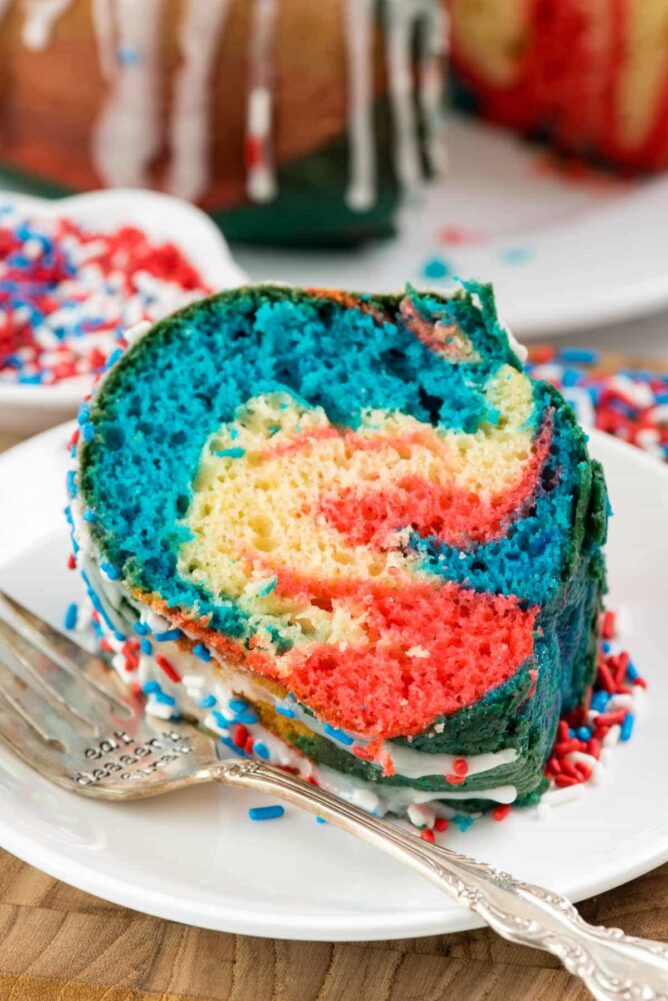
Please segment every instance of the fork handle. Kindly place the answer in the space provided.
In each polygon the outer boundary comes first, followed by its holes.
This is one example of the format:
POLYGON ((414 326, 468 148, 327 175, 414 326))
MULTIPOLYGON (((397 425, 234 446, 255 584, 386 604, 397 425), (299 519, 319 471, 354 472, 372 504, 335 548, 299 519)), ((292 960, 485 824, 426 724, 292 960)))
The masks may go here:
POLYGON ((373 815, 299 778, 263 762, 231 759, 217 763, 214 773, 217 781, 269 794, 317 815, 378 848, 414 869, 451 897, 477 914, 502 937, 514 942, 542 949, 555 955, 569 972, 581 978, 596 999, 601 1001, 668 1001, 668 948, 660 943, 628 936, 618 929, 590 925, 582 919, 572 904, 564 896, 521 881, 482 862, 424 841, 412 833, 373 815))

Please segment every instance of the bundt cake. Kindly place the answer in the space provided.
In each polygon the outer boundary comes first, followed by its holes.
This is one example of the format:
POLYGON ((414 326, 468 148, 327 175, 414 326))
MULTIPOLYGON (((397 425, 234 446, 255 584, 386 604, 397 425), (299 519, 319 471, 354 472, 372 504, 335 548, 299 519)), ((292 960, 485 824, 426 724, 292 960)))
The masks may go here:
POLYGON ((668 0, 451 0, 453 68, 458 102, 489 119, 549 142, 564 152, 627 171, 659 170, 668 166, 668 0))
POLYGON ((74 550, 93 604, 101 641, 122 677, 148 695, 147 711, 167 719, 181 714, 201 719, 233 751, 269 759, 376 811, 402 813, 428 801, 436 810, 472 810, 534 799, 545 786, 544 769, 561 713, 582 704, 595 673, 599 615, 605 576, 602 552, 608 508, 601 469, 591 458, 573 413, 553 386, 529 379, 497 314, 490 286, 466 284, 445 298, 408 288, 396 297, 259 285, 221 293, 128 334, 130 345, 81 409, 68 482, 74 550))
POLYGON ((200 204, 222 223, 227 237, 283 243, 348 243, 393 232, 393 212, 401 190, 412 191, 424 175, 438 169, 442 159, 440 135, 446 33, 441 0, 128 0, 0 0, 0 163, 20 173, 23 184, 32 178, 40 191, 66 192, 103 186, 157 187, 200 204))

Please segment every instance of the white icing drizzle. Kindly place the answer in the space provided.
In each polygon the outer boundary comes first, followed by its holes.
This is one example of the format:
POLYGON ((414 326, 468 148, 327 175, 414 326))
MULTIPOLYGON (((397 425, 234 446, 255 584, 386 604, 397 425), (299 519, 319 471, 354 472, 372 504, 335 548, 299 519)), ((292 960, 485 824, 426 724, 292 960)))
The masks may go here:
POLYGON ((23 43, 29 49, 37 51, 45 49, 50 42, 56 21, 71 6, 72 0, 26 0, 24 5, 25 17, 22 34, 23 43))
POLYGON ((168 190, 175 195, 195 202, 206 193, 210 176, 210 141, 213 125, 210 114, 211 76, 231 0, 188 0, 179 32, 179 47, 183 58, 175 79, 174 104, 170 126, 171 163, 168 172, 166 184, 168 190))
MULTIPOLYGON (((110 10, 114 36, 117 44, 113 66, 106 65, 111 72, 109 83, 111 93, 93 132, 93 161, 103 181, 110 186, 144 187, 149 184, 148 167, 160 148, 161 138, 159 120, 161 93, 159 65, 161 16, 164 0, 142 0, 141 16, 134 0, 113 0, 110 10)), ((111 29, 100 6, 95 28, 102 31, 99 40, 100 50, 106 53, 103 66, 112 62, 108 55, 111 29)))
POLYGON ((97 44, 100 67, 103 77, 108 81, 112 79, 116 65, 116 50, 114 24, 111 6, 114 0, 92 0, 92 12, 94 28, 97 44))
POLYGON ((373 34, 374 0, 344 0, 345 33, 348 64, 348 109, 349 181, 345 197, 347 205, 355 211, 366 211, 374 204, 376 197, 376 162, 374 138, 372 77, 373 63, 373 34))
POLYGON ((443 68, 448 46, 449 28, 448 14, 441 4, 427 4, 421 17, 418 36, 420 46, 419 97, 425 135, 425 146, 432 170, 437 173, 445 170, 446 162, 445 130, 442 112, 444 81, 443 68))
MULTIPOLYGON (((454 762, 459 759, 466 760, 469 776, 489 771, 517 760, 518 754, 515 748, 505 748, 498 751, 469 756, 422 752, 393 743, 385 743, 383 748, 390 756, 397 773, 403 777, 410 778, 437 777, 452 774, 454 762)), ((351 754, 350 746, 342 743, 325 731, 325 724, 315 717, 311 716, 295 703, 290 707, 302 723, 314 732, 336 743, 339 750, 351 754)), ((251 696, 267 702, 267 693, 262 688, 251 696)), ((365 746, 369 741, 364 738, 356 738, 356 743, 365 746)))
POLYGON ((425 7, 424 0, 385 0, 387 19, 386 49, 390 98, 392 106, 395 137, 394 159, 397 176, 405 191, 410 195, 418 188, 421 177, 421 170, 413 99, 414 87, 411 53, 412 33, 416 16, 421 15, 425 7))
POLYGON ((277 188, 271 143, 273 110, 273 100, 271 84, 272 68, 272 55, 277 9, 277 0, 255 0, 253 11, 253 26, 249 58, 250 89, 248 99, 246 128, 247 162, 247 193, 252 200, 262 203, 271 201, 276 195, 277 188))
MULTIPOLYGON (((110 186, 148 186, 150 163, 159 152, 164 138, 161 123, 163 92, 159 62, 161 47, 161 22, 166 0, 94 0, 90 0, 101 72, 111 90, 92 133, 92 160, 103 182, 110 186)), ((397 175, 405 191, 411 194, 421 181, 420 140, 416 118, 411 46, 415 31, 420 45, 418 97, 427 155, 434 171, 440 170, 446 161, 441 116, 447 17, 438 0, 382 0, 386 18, 386 53, 388 86, 395 133, 394 158, 397 175)), ((216 52, 231 0, 185 0, 178 40, 183 62, 177 71, 169 131, 172 158, 165 178, 168 191, 192 201, 205 195, 210 179, 210 135, 215 126, 210 120, 211 75, 215 68, 216 52)), ((354 211, 368 210, 375 203, 377 192, 373 81, 374 44, 373 39, 376 0, 343 0, 348 78, 349 181, 345 193, 346 204, 354 211)), ((249 42, 249 86, 246 121, 247 195, 256 202, 270 202, 277 194, 277 184, 272 141, 274 110, 272 67, 278 0, 253 0, 252 24, 249 42)), ((23 42, 29 49, 42 50, 48 45, 57 19, 71 6, 73 0, 24 0, 23 42)), ((8 10, 12 0, 0 0, 0 19, 8 10)))

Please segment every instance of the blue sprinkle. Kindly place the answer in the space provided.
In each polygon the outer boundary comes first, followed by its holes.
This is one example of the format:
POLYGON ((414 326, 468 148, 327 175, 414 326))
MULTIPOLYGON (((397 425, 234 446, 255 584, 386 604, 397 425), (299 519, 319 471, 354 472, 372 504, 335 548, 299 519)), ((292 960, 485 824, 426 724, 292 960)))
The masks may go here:
POLYGON ((118 572, 114 566, 107 561, 102 561, 100 564, 100 569, 108 576, 110 580, 117 580, 120 576, 118 572))
POLYGON ((146 638, 142 638, 140 642, 140 649, 143 654, 147 655, 151 655, 153 651, 152 642, 146 638))
POLYGON ((611 650, 611 645, 609 641, 603 641, 602 644, 602 649, 605 654, 609 654, 611 650))
POLYGON ((201 643, 197 643, 193 648, 192 653, 200 659, 205 662, 209 662, 212 658, 210 653, 206 647, 201 643))
POLYGON ((134 632, 141 636, 145 636, 151 632, 150 627, 146 624, 138 621, 133 625, 134 632))
POLYGON ((258 718, 256 714, 250 711, 244 713, 235 715, 234 722, 239 723, 246 725, 253 725, 258 722, 258 718))
POLYGON ((632 661, 629 661, 627 668, 626 674, 627 678, 631 681, 635 681, 639 677, 639 673, 632 661))
POLYGON ((574 369, 565 369, 562 375, 562 384, 564 388, 571 388, 576 386, 581 377, 579 372, 574 369))
POLYGON ((569 727, 568 732, 568 736, 570 739, 574 739, 576 735, 576 733, 574 729, 569 727))
POLYGON ((180 629, 176 628, 158 633, 155 633, 155 639, 159 642, 164 642, 178 640, 183 635, 180 629))
POLYGON ((217 699, 211 693, 203 698, 198 702, 198 707, 204 709, 209 709, 213 707, 217 704, 217 699))
POLYGON ((633 713, 627 713, 622 723, 620 734, 620 741, 628 741, 632 734, 635 718, 633 713))
POLYGON ((176 705, 176 701, 175 698, 168 694, 161 691, 154 693, 154 699, 160 703, 171 705, 176 705))
POLYGON ((83 517, 85 521, 90 523, 94 523, 97 519, 96 513, 90 510, 84 512, 83 517))
POLYGON ((227 747, 235 754, 243 758, 247 757, 244 750, 242 748, 238 748, 234 743, 229 737, 220 737, 220 740, 223 745, 227 747))
POLYGON ((353 738, 348 735, 345 731, 333 727, 326 723, 323 728, 325 733, 333 739, 347 746, 351 746, 354 742, 353 738))
POLYGON ((599 690, 594 693, 591 700, 591 709, 600 712, 604 712, 610 697, 605 691, 599 690))
POLYGON ((135 47, 127 45, 119 45, 117 49, 117 58, 119 63, 124 66, 137 66, 140 62, 140 58, 139 51, 135 47))
POLYGON ((500 255, 501 259, 505 264, 514 265, 519 265, 527 263, 533 257, 533 252, 527 247, 513 247, 502 250, 500 255))
POLYGON ((114 636, 116 640, 120 642, 124 642, 126 640, 126 636, 118 630, 114 630, 114 636))
POLYGON ((284 807, 280 805, 274 805, 272 806, 249 808, 249 816, 251 820, 258 821, 262 821, 280 818, 284 815, 285 811, 284 807))
POLYGON ((452 270, 450 265, 447 260, 441 257, 433 257, 424 263, 422 270, 423 277, 430 279, 443 279, 451 276, 452 270))
POLYGON ((470 817, 463 815, 456 815, 451 819, 457 826, 461 833, 465 833, 469 827, 473 826, 474 819, 470 817))
POLYGON ((275 708, 275 712, 287 718, 295 718, 296 716, 293 710, 276 704, 275 708))
POLYGON ((668 392, 660 391, 655 392, 655 404, 664 404, 668 403, 668 392))
POLYGON ((67 474, 67 489, 69 497, 72 498, 76 497, 78 490, 76 482, 74 470, 69 470, 67 474))
POLYGON ((583 741, 587 741, 591 739, 592 735, 592 731, 586 726, 582 726, 577 729, 576 734, 579 739, 583 741))
POLYGON ((105 366, 105 370, 109 369, 122 357, 123 353, 122 349, 117 348, 110 354, 108 358, 105 366))
POLYGON ((82 403, 78 409, 77 420, 78 424, 82 427, 90 421, 90 408, 87 403, 82 403))
POLYGON ((246 451, 243 447, 233 447, 215 451, 214 454, 219 457, 229 457, 235 459, 241 458, 245 455, 246 451))
POLYGON ((317 815, 315 819, 317 823, 322 824, 326 824, 327 822, 325 819, 317 815))
POLYGON ((76 626, 78 614, 78 608, 76 603, 71 603, 67 608, 64 619, 64 627, 68 630, 73 630, 76 626))
POLYGON ((214 710, 212 714, 217 724, 222 728, 227 728, 232 725, 233 725, 233 721, 226 718, 220 711, 214 710))
POLYGON ((253 750, 255 755, 263 760, 269 760, 270 756, 270 753, 267 747, 263 743, 259 741, 255 741, 253 745, 253 750))
POLYGON ((86 443, 90 443, 94 440, 95 434, 94 426, 91 422, 87 422, 82 425, 82 435, 83 439, 86 443))
POLYGON ((242 713, 249 709, 249 704, 245 700, 233 698, 228 701, 228 707, 236 713, 242 713))
POLYGON ((561 361, 572 364, 593 364, 597 362, 599 358, 599 352, 593 349, 573 347, 564 347, 559 352, 559 357, 561 361))
POLYGON ((161 692, 161 687, 159 683, 155 680, 150 680, 145 682, 142 686, 142 690, 145 694, 150 695, 154 695, 161 692))

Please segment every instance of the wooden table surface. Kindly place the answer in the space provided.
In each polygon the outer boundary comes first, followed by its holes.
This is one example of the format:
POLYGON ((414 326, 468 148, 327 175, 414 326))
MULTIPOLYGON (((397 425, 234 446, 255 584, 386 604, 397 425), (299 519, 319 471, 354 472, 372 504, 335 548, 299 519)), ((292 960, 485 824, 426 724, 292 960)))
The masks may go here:
MULTIPOLYGON (((418 939, 352 944, 306 943, 263 939, 206 931, 154 918, 112 904, 71 888, 0 850, 0 1001, 447 1001, 584 1001, 591 996, 547 954, 507 943, 486 929, 418 939)), ((595 923, 619 926, 631 934, 668 941, 668 864, 624 886, 584 902, 580 908, 584 918, 595 923)), ((0 433, 0 451, 18 440, 0 433)))

